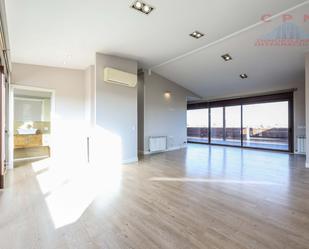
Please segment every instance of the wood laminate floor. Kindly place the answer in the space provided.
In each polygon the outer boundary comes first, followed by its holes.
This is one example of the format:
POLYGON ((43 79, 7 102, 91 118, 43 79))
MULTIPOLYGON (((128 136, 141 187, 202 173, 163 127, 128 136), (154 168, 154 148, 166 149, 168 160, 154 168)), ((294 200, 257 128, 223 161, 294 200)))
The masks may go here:
POLYGON ((106 165, 98 170, 83 166, 73 171, 53 169, 53 164, 50 159, 16 168, 8 174, 8 188, 0 193, 0 249, 50 249, 79 248, 144 249, 161 248, 172 249, 219 248, 238 249, 245 248, 268 249, 302 249, 309 248, 309 169, 305 169, 305 157, 281 153, 204 145, 191 144, 185 149, 146 157, 138 163, 117 168, 106 165))

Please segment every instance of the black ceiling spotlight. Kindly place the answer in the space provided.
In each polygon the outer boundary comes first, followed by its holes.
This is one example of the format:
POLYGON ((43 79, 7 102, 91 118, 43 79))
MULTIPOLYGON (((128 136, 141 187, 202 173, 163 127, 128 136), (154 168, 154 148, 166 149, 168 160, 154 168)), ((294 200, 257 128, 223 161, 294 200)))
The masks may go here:
POLYGON ((192 37, 198 39, 203 37, 204 35, 204 34, 198 31, 195 31, 189 35, 192 37))
POLYGON ((247 79, 248 77, 248 75, 246 74, 241 74, 240 77, 242 79, 247 79))
POLYGON ((151 6, 142 1, 138 0, 134 2, 131 7, 134 9, 139 11, 143 13, 148 15, 149 14, 154 10, 154 7, 151 6))
POLYGON ((229 54, 225 54, 221 56, 225 61, 229 61, 233 59, 232 58, 229 54))

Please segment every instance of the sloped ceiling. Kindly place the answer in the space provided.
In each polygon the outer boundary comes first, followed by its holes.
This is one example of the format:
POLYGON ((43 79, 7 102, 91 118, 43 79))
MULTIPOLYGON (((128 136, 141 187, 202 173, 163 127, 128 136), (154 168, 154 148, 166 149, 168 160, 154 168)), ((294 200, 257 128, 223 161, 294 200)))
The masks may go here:
POLYGON ((293 15, 293 20, 288 21, 294 25, 294 30, 301 31, 302 36, 309 34, 309 20, 304 23, 304 15, 309 13, 309 1, 297 0, 219 0, 215 1, 205 0, 183 1, 150 0, 146 1, 156 8, 148 17, 130 8, 133 1, 115 0, 111 1, 101 0, 86 1, 82 0, 56 0, 52 1, 32 0, 23 1, 15 0, 7 0, 6 3, 12 59, 14 62, 83 69, 94 62, 95 52, 99 52, 132 58, 138 60, 140 67, 149 69, 183 86, 204 98, 212 98, 220 96, 236 94, 240 90, 250 92, 258 86, 272 88, 288 85, 290 81, 302 80, 304 76, 304 53, 308 50, 308 46, 275 46, 259 47, 254 45, 257 39, 266 37, 283 24, 281 16, 274 18, 271 22, 251 27, 260 21, 263 15, 268 14, 275 15, 281 12, 293 15), (209 46, 187 56, 163 65, 161 64, 169 60, 205 46, 209 46), (206 34, 204 38, 197 40, 188 35, 196 29, 206 34), (224 62, 220 56, 229 52, 234 59, 230 62, 224 62), (239 78, 240 73, 247 73, 249 77, 246 81, 239 78), (236 36, 228 36, 242 30, 236 36))

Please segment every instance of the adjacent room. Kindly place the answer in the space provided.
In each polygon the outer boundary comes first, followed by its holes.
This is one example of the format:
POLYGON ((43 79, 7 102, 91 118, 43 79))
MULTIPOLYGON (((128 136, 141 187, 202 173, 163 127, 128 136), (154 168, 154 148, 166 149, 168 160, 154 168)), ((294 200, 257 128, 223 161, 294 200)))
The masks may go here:
POLYGON ((309 125, 309 0, 224 0, 220 1, 200 0, 191 1, 137 0, 60 0, 49 1, 35 0, 0 0, 0 249, 243 249, 309 249, 309 158, 309 125))
POLYGON ((14 113, 12 122, 14 135, 13 142, 14 150, 12 150, 14 154, 14 166, 21 165, 25 165, 25 161, 41 160, 50 156, 50 147, 51 125, 51 97, 52 93, 47 91, 43 92, 31 90, 24 88, 15 87, 13 90, 13 107, 11 111, 14 113))

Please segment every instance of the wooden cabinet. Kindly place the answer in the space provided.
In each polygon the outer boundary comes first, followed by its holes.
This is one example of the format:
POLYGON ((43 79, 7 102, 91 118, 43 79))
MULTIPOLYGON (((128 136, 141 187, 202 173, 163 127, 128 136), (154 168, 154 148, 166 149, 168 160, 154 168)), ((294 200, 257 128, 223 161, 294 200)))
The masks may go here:
POLYGON ((33 135, 14 135, 14 148, 26 148, 42 146, 42 134, 37 134, 33 135))

